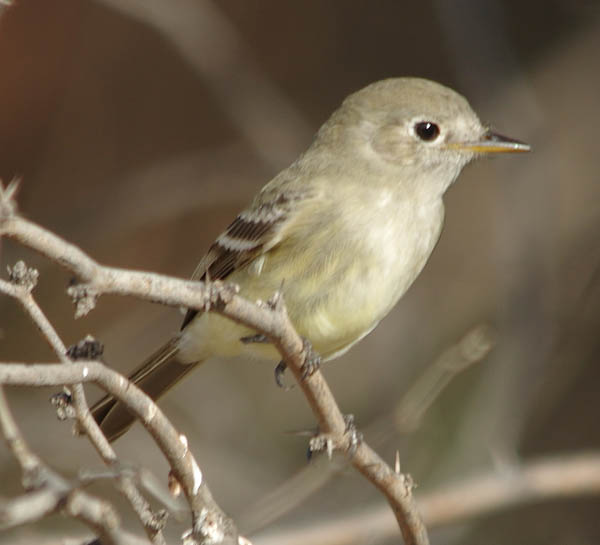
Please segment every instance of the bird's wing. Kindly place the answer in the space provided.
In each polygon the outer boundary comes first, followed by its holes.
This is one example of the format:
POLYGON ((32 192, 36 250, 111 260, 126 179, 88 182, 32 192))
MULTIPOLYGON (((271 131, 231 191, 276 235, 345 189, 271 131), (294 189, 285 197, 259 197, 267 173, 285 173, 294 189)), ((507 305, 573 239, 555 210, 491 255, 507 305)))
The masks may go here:
MULTIPOLYGON (((284 231, 296 220, 298 208, 294 204, 304 200, 310 195, 308 191, 282 187, 271 191, 268 185, 256 198, 250 207, 239 214, 229 226, 216 240, 211 246, 196 268, 192 276, 192 280, 223 280, 236 270, 246 265, 275 246, 282 238, 284 231)), ((199 311, 189 309, 180 328, 185 328, 193 319, 199 311)))

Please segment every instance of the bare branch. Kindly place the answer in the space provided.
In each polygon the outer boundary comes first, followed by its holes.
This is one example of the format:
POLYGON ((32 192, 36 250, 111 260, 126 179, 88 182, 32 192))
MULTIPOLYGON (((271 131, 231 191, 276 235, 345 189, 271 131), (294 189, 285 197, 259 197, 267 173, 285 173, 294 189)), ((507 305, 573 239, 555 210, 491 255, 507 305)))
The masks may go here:
MULTIPOLYGON (((186 437, 178 434, 164 416, 161 430, 171 432, 165 440, 158 431, 153 436, 166 455, 178 481, 182 485, 192 509, 194 533, 200 535, 213 532, 215 527, 219 528, 224 537, 219 541, 224 543, 232 536, 237 536, 237 531, 232 521, 224 513, 216 503, 202 478, 202 474, 196 461, 188 450, 186 437), (173 448, 174 444, 183 448, 173 448)), ((16 298, 23 306, 61 360, 68 365, 73 362, 66 356, 66 348, 30 293, 31 286, 17 285, 0 280, 0 291, 16 298)), ((114 451, 98 427, 88 409, 81 381, 62 382, 73 386, 73 398, 77 416, 81 427, 92 441, 105 462, 110 465, 118 462, 114 451)), ((150 538, 157 544, 165 543, 161 530, 163 517, 154 514, 146 501, 136 488, 134 482, 125 474, 116 480, 120 491, 126 496, 142 522, 150 538)), ((73 246, 66 244, 66 249, 62 240, 47 232, 45 238, 49 243, 50 249, 59 247, 63 255, 74 256, 74 263, 80 263, 83 253, 73 246)), ((83 265, 73 272, 93 274, 101 268, 90 259, 84 258, 83 265)), ((22 232, 34 238, 44 230, 25 221, 22 232)), ((143 402, 144 410, 142 414, 151 415, 156 411, 160 412, 151 399, 146 397, 143 402)), ((129 384, 125 377, 119 376, 119 384, 129 384)), ((20 264, 17 268, 20 270, 25 266, 20 264)), ((14 220, 18 217, 8 216, 14 220)))
MULTIPOLYGON (((76 247, 61 238, 15 214, 0 215, 0 235, 8 236, 41 253, 76 274, 84 282, 68 288, 77 305, 77 314, 81 315, 93 308, 96 298, 105 293, 134 296, 150 301, 191 308, 215 311, 266 336, 271 340, 294 375, 318 421, 320 432, 328 445, 345 453, 353 466, 376 486, 386 497, 393 510, 407 545, 424 545, 428 543, 427 535, 411 493, 412 483, 410 479, 393 471, 369 446, 347 431, 347 423, 320 371, 305 378, 303 367, 309 356, 306 346, 291 324, 283 304, 254 304, 237 295, 237 287, 216 282, 209 284, 181 280, 151 273, 137 272, 101 266, 76 247)), ((168 460, 178 468, 177 477, 184 489, 197 520, 199 499, 193 471, 197 464, 166 419, 153 403, 152 414, 145 413, 149 398, 126 402, 124 388, 129 384, 120 374, 105 381, 108 375, 101 373, 98 365, 86 365, 82 368, 91 375, 94 369, 94 381, 126 404, 139 417, 155 439, 168 460)), ((75 384, 89 377, 83 375, 80 368, 80 377, 58 382, 75 384)), ((208 503, 214 503, 211 497, 207 497, 208 503)))
POLYGON ((127 545, 128 540, 120 531, 119 517, 110 505, 78 489, 76 484, 72 484, 45 465, 29 448, 11 414, 3 389, 0 386, 0 429, 9 449, 21 467, 24 489, 38 491, 20 498, 0 511, 0 528, 8 528, 31 521, 33 516, 37 518, 60 511, 88 525, 108 545, 127 545))
POLYGON ((71 385, 85 383, 94 383, 117 398, 139 419, 152 436, 167 459, 176 480, 181 486, 189 502, 194 520, 194 533, 202 538, 203 533, 212 532, 216 526, 224 537, 219 541, 207 541, 203 543, 228 543, 237 538, 237 531, 233 523, 223 512, 214 500, 197 463, 189 449, 185 435, 179 434, 160 409, 144 392, 128 381, 121 375, 97 361, 80 361, 73 365, 5 363, 0 366, 0 384, 28 386, 58 386, 64 384, 71 385))
POLYGON ((42 489, 30 492, 16 498, 13 498, 0 509, 0 528, 5 530, 27 524, 33 523, 53 513, 57 510, 58 499, 56 491, 42 487, 42 489))
MULTIPOLYGON (((68 365, 74 363, 67 355, 65 346, 56 331, 34 299, 31 293, 37 279, 37 271, 28 269, 21 260, 9 272, 12 283, 0 279, 0 291, 16 299, 23 307, 57 356, 64 364, 68 365)), ((161 531, 164 524, 164 516, 159 513, 154 513, 147 501, 139 491, 130 477, 121 473, 116 481, 117 488, 127 499, 145 528, 148 536, 155 545, 165 545, 165 541, 161 531)), ((79 429, 87 435, 106 465, 113 465, 118 463, 118 459, 114 450, 102 433, 89 411, 84 392, 81 384, 74 384, 72 390, 72 398, 79 429)))
MULTIPOLYGON (((490 327, 484 324, 478 324, 465 332, 458 341, 446 348, 425 370, 398 402, 391 415, 387 412, 363 429, 365 436, 369 438, 369 443, 375 447, 393 435, 409 433, 417 429, 422 421, 426 412, 453 379, 464 370, 484 359, 489 353, 495 342, 494 333, 490 327)), ((279 519, 326 485, 334 476, 340 474, 340 468, 334 464, 324 465, 325 460, 314 460, 264 497, 253 503, 238 521, 241 527, 261 528, 279 519)), ((394 471, 400 474, 398 452, 394 471)))
MULTIPOLYGON (((537 459, 526 463, 509 472, 482 472, 419 495, 418 500, 423 517, 429 528, 439 527, 448 524, 453 524, 518 506, 561 498, 597 495, 600 491, 600 451, 537 459)), ((321 542, 331 545, 357 545, 368 540, 381 541, 395 537, 396 523, 386 506, 379 505, 333 521, 314 522, 309 526, 285 529, 276 533, 267 532, 254 538, 255 545, 299 545, 321 542)))

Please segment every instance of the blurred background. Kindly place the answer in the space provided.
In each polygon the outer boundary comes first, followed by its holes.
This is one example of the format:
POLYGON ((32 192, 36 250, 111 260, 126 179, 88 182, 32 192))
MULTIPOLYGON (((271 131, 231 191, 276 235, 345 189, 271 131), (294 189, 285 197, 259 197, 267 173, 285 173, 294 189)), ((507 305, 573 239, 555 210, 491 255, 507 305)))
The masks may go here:
MULTIPOLYGON (((74 243, 103 263, 188 277, 210 243, 262 185, 306 148, 314 133, 347 94, 377 79, 408 74, 437 80, 465 94, 478 114, 500 132, 531 143, 534 153, 481 161, 469 167, 448 194, 446 229, 425 271, 389 317, 351 352, 323 368, 343 411, 353 414, 367 441, 391 464, 399 448, 403 470, 413 475, 419 495, 478 471, 503 471, 537 456, 600 449, 600 280, 600 151, 597 132, 600 125, 600 3, 582 0, 347 1, 207 0, 16 0, 0 17, 0 175, 5 182, 16 176, 23 178, 18 201, 23 214, 74 243), (460 372, 456 344, 474 329, 495 343, 485 357, 460 372), (451 359, 449 385, 437 396, 424 395, 441 379, 436 373, 451 359), (426 414, 408 426, 406 416, 427 407, 426 414)), ((164 400, 161 407, 189 439, 218 502, 258 544, 270 535, 371 509, 385 502, 372 486, 350 469, 319 463, 307 467, 307 437, 290 432, 313 429, 314 419, 300 393, 275 387, 271 365, 239 360, 213 361, 203 366, 164 400)), ((88 317, 76 321, 64 291, 69 275, 5 239, 0 246, 0 269, 21 259, 41 270, 36 296, 67 345, 90 333, 105 344, 105 360, 118 370, 129 371, 180 327, 181 312, 124 298, 104 297, 88 317)), ((591 544, 600 542, 599 497, 546 502, 508 510, 431 531, 435 544, 591 544)), ((99 468, 101 463, 85 440, 72 438, 70 425, 58 422, 47 400, 54 390, 11 389, 9 399, 31 445, 47 462, 70 476, 79 468, 99 468)), ((17 305, 5 297, 0 298, 0 361, 51 361, 55 359, 17 305)), ((121 459, 150 469, 165 482, 167 465, 139 425, 115 444, 121 459)), ((0 543, 49 543, 88 532, 78 524, 56 517, 0 537, 0 543)), ((17 465, 0 449, 3 500, 20 492, 17 465)), ((399 541, 374 528, 356 543, 385 544, 399 541)), ((172 519, 167 534, 175 540, 188 523, 172 519)), ((118 497, 127 528, 140 529, 118 497)), ((90 401, 100 393, 89 387, 90 401)))

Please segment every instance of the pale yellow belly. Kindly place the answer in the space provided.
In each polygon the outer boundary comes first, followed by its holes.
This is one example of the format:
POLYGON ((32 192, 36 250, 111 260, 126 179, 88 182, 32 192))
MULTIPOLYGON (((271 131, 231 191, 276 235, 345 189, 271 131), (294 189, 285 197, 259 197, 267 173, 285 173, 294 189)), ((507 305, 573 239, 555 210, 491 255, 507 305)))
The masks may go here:
MULTIPOLYGON (((278 289, 282 288, 288 314, 298 333, 311 341, 314 348, 326 360, 340 355, 374 328, 396 303, 416 278, 427 260, 439 235, 439 228, 422 231, 414 230, 399 231, 391 228, 380 232, 369 232, 363 239, 352 241, 351 248, 340 251, 340 241, 347 242, 347 237, 332 238, 330 229, 321 240, 311 239, 310 246, 301 239, 291 240, 268 252, 260 267, 246 267, 233 273, 227 280, 240 285, 240 295, 252 301, 269 299, 278 289), (318 253, 312 252, 311 247, 321 248, 318 253)), ((280 359, 275 349, 267 344, 243 344, 240 339, 255 333, 220 316, 211 313, 198 316, 184 331, 180 347, 182 356, 192 362, 215 355, 230 356, 244 354, 276 361, 280 359)))

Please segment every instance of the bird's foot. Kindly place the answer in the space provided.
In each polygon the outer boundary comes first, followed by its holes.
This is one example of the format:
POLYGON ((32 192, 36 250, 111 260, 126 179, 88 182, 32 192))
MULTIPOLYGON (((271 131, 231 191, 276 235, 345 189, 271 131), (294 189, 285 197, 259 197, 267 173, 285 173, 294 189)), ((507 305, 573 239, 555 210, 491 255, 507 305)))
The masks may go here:
POLYGON ((277 365, 274 370, 274 375, 277 386, 284 389, 288 390, 292 388, 292 386, 288 387, 283 383, 283 376, 287 368, 287 364, 283 361, 280 361, 277 365))
MULTIPOLYGON (((303 338, 303 346, 304 362, 301 368, 302 374, 302 380, 305 380, 314 374, 319 369, 321 362, 321 356, 313 350, 311 343, 307 339, 303 338)), ((283 376, 288 365, 283 361, 280 361, 274 371, 275 380, 277 385, 288 390, 292 387, 286 387, 283 382, 283 376)))
POLYGON ((302 371, 302 379, 305 380, 311 376, 320 368, 321 362, 321 358, 319 354, 315 352, 309 340, 303 337, 303 346, 304 362, 301 369, 302 371))
POLYGON ((346 424, 345 432, 345 436, 348 438, 347 451, 352 457, 356 451, 356 450, 363 440, 363 434, 356 428, 355 422, 354 415, 348 414, 344 416, 344 420, 346 424))
POLYGON ((311 458, 315 453, 326 452, 328 456, 331 460, 334 450, 342 450, 353 456, 356 450, 363 440, 363 434, 357 430, 353 415, 344 415, 344 420, 346 424, 345 430, 342 438, 335 439, 333 435, 320 433, 314 436, 309 443, 309 448, 308 457, 311 458))

